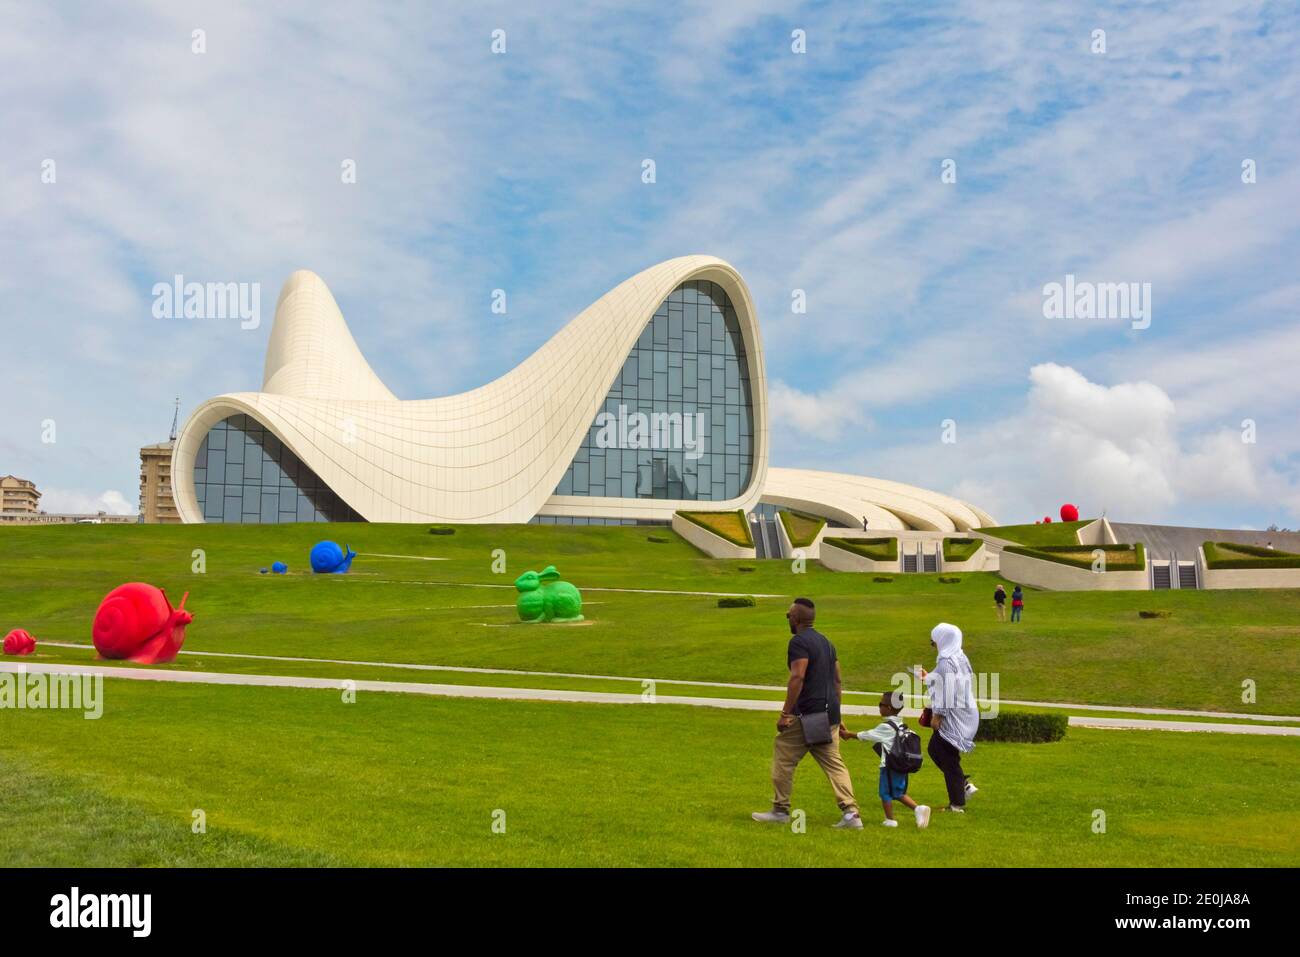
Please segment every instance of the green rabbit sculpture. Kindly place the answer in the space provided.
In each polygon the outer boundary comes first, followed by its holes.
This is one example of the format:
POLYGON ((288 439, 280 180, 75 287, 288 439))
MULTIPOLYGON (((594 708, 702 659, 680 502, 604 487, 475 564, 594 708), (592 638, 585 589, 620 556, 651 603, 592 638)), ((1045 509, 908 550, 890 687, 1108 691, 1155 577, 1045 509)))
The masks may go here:
POLYGON ((558 570, 552 564, 539 573, 532 571, 523 572, 514 583, 519 593, 516 608, 521 621, 529 622, 542 621, 570 622, 584 620, 581 612, 582 600, 580 591, 570 583, 561 580, 558 570))

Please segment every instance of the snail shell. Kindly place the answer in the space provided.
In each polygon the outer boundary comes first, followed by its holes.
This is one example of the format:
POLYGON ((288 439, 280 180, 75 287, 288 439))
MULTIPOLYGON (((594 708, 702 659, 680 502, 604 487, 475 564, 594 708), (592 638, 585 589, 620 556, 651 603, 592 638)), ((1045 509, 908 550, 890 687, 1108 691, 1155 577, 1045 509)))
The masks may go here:
POLYGON ((192 619, 192 615, 183 609, 185 597, 178 609, 173 609, 163 590, 145 583, 134 582, 118 586, 105 597, 96 613, 92 631, 93 642, 101 657, 109 659, 124 659, 144 663, 173 661, 184 640, 184 628, 192 619))
POLYGON ((14 629, 5 636, 3 643, 3 654, 8 655, 30 655, 35 649, 36 641, 25 629, 14 629))

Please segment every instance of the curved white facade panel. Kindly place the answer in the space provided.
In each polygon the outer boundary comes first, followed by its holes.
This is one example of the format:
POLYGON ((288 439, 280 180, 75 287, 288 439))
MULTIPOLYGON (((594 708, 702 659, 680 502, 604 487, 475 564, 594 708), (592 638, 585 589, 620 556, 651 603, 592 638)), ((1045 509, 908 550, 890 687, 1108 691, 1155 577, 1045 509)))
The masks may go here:
MULTIPOLYGON (((625 281, 580 313, 515 369, 478 389, 442 398, 403 401, 394 396, 366 362, 326 284, 311 271, 294 272, 281 291, 268 344, 261 392, 223 394, 200 405, 189 418, 176 443, 172 472, 177 508, 184 522, 204 521, 195 475, 208 496, 245 494, 240 479, 256 476, 231 517, 218 510, 218 519, 241 521, 321 520, 337 514, 377 522, 526 522, 536 517, 668 521, 677 509, 752 509, 762 499, 858 526, 865 515, 873 529, 961 530, 995 523, 985 512, 950 497, 893 482, 825 472, 769 468, 769 417, 762 342, 749 290, 735 268, 712 256, 689 256, 663 262, 625 281), (728 313, 728 392, 738 370, 749 407, 727 398, 727 454, 739 459, 728 459, 725 487, 702 477, 697 497, 667 498, 657 485, 653 497, 555 493, 558 485, 568 491, 580 452, 619 377, 661 306, 683 285, 720 294, 728 313), (733 443, 731 426, 743 417, 742 436, 733 443), (274 451, 266 459, 264 479, 257 458, 267 447, 274 451)), ((718 370, 720 344, 709 358, 704 325, 699 326, 700 403, 709 401, 705 365, 718 370)), ((697 363, 689 345, 676 362, 697 363)), ((614 475, 610 487, 631 490, 614 475)), ((655 408, 665 405, 656 387, 655 408)))
POLYGON ((869 530, 898 530, 911 529, 947 532, 964 532, 973 528, 992 526, 997 523, 989 514, 974 506, 943 494, 900 483, 840 473, 775 467, 769 469, 763 501, 825 516, 852 527, 860 527, 863 517, 867 518, 869 530))
POLYGON ((445 398, 401 402, 392 396, 362 357, 329 290, 317 275, 303 270, 292 275, 280 296, 268 351, 263 392, 224 394, 197 407, 179 437, 173 463, 174 488, 181 518, 188 522, 202 521, 194 485, 195 456, 210 427, 230 416, 245 413, 263 425, 360 516, 370 521, 526 522, 539 513, 668 520, 677 509, 702 507, 701 501, 641 498, 554 497, 555 488, 602 407, 610 385, 660 303, 682 282, 705 279, 723 287, 734 306, 744 343, 753 399, 753 470, 747 486, 736 498, 703 502, 708 509, 749 508, 758 502, 768 459, 768 417, 762 346, 750 294, 739 274, 724 261, 703 255, 666 261, 627 280, 588 307, 514 370, 481 388, 445 398))

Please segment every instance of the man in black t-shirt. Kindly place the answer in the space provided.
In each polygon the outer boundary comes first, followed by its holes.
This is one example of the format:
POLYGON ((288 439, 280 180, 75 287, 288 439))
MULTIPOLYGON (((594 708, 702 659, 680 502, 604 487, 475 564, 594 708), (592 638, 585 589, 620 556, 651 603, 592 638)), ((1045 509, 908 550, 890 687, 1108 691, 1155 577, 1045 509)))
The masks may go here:
POLYGON ((835 649, 828 639, 812 627, 815 617, 814 603, 806 598, 796 598, 786 615, 791 635, 787 651, 789 675, 785 705, 777 724, 772 770, 773 798, 771 811, 753 813, 753 820, 766 823, 788 823, 790 819, 790 798, 795 768, 809 751, 830 781, 843 816, 835 827, 861 829, 862 825, 848 770, 839 751, 841 675, 835 649), (802 725, 802 716, 828 712, 831 732, 829 743, 807 744, 802 725))

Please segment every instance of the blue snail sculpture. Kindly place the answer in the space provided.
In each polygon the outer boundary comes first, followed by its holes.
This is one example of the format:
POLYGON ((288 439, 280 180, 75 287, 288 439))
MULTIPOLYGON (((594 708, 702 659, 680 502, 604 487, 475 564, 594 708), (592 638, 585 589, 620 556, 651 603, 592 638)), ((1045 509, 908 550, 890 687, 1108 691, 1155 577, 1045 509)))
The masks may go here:
POLYGON ((323 574, 328 573, 341 574, 349 571, 352 561, 357 555, 347 546, 341 547, 333 541, 321 541, 313 547, 310 554, 310 563, 314 573, 323 574))
POLYGON ((560 574, 554 565, 546 567, 541 573, 526 571, 518 577, 514 584, 519 593, 516 606, 520 619, 526 622, 570 622, 583 620, 581 592, 569 582, 560 580, 560 574))

